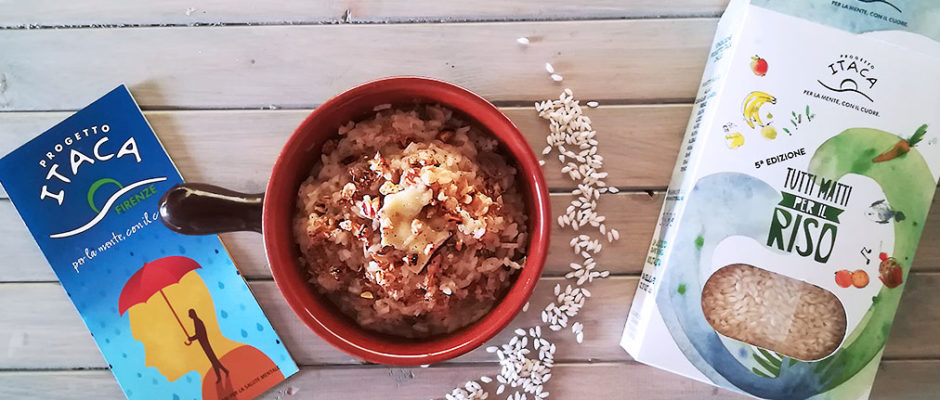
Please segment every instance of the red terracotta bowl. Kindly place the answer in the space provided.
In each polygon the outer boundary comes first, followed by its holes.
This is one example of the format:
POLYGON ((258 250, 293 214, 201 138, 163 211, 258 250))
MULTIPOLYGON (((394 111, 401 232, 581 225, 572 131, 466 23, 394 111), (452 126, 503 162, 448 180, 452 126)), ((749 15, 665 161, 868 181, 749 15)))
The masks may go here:
POLYGON ((335 347, 366 361, 390 365, 416 365, 440 362, 463 354, 481 345, 505 327, 528 300, 540 276, 548 249, 551 216, 547 185, 536 157, 518 128, 492 104, 468 90, 442 81, 419 77, 392 77, 369 82, 341 93, 314 110, 291 135, 276 161, 265 194, 246 195, 203 184, 184 184, 173 188, 164 195, 161 204, 161 217, 166 225, 176 231, 188 234, 203 234, 237 230, 254 230, 262 232, 267 256, 275 282, 290 307, 311 330, 335 347), (371 115, 375 106, 387 103, 398 105, 421 103, 436 103, 445 105, 468 117, 501 141, 504 150, 514 161, 519 171, 518 178, 525 194, 530 236, 526 263, 503 299, 484 317, 470 326, 449 334, 418 340, 405 339, 377 333, 361 328, 307 283, 306 273, 297 263, 300 253, 293 237, 292 223, 299 186, 319 158, 320 148, 325 141, 336 136, 338 127, 350 120, 360 120, 371 115))

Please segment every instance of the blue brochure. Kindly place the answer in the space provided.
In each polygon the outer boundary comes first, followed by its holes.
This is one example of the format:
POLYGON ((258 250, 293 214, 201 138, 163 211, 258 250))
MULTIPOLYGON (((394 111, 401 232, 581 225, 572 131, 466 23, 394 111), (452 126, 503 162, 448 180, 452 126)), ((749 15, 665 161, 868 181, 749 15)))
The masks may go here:
POLYGON ((89 329, 128 399, 251 399, 299 371, 217 236, 185 236, 169 231, 158 219, 158 203, 162 192, 183 181, 126 87, 122 85, 0 160, 0 181, 89 329))

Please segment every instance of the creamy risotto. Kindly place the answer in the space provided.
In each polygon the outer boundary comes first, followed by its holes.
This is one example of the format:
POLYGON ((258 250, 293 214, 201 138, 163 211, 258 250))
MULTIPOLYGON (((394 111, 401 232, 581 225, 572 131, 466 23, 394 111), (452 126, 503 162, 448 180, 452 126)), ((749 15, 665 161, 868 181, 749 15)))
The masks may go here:
POLYGON ((340 128, 338 137, 325 143, 320 161, 299 188, 294 233, 313 285, 362 326, 379 332, 408 337, 420 337, 449 332, 474 322, 488 312, 508 288, 514 275, 524 266, 527 240, 527 219, 515 167, 499 149, 497 140, 440 105, 424 105, 401 108, 377 107, 377 114, 360 122, 350 122, 340 128))

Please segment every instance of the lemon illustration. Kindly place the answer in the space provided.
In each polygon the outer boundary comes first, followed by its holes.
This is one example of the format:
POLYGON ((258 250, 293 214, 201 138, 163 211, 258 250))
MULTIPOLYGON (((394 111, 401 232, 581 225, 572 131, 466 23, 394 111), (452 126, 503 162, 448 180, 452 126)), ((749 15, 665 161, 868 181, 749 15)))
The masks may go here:
POLYGON ((739 147, 744 144, 744 137, 741 133, 732 133, 725 136, 725 138, 728 142, 727 143, 729 149, 734 149, 739 147))
POLYGON ((761 133, 765 138, 770 139, 775 139, 777 135, 777 131, 770 125, 766 125, 761 129, 761 133))

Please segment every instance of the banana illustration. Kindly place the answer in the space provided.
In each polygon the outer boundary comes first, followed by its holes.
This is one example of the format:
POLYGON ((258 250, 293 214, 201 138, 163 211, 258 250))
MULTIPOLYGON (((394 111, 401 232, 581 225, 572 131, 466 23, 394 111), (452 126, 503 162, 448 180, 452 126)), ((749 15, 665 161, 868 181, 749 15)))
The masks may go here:
POLYGON ((764 92, 754 91, 749 94, 744 101, 743 106, 743 114, 747 123, 752 129, 755 128, 755 123, 761 127, 765 126, 760 116, 760 107, 765 103, 769 102, 772 104, 776 104, 776 98, 764 92))
POLYGON ((740 133, 734 133, 728 134, 724 137, 728 142, 727 144, 729 149, 734 149, 743 145, 744 143, 744 136, 740 133))

